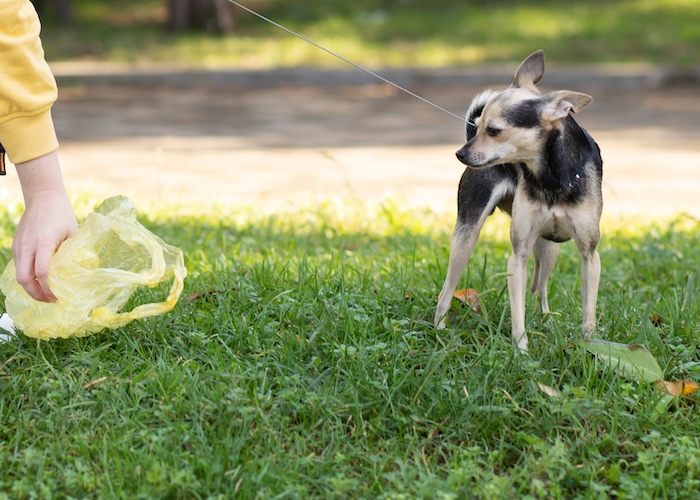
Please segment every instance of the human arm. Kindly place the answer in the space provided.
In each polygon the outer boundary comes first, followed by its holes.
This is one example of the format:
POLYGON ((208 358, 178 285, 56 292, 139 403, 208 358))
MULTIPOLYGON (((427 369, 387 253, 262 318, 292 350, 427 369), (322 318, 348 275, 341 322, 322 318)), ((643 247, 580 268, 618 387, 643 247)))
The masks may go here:
POLYGON ((56 297, 52 293, 47 282, 49 261, 62 242, 77 232, 77 222, 66 193, 60 169, 58 155, 56 151, 16 166, 24 197, 25 209, 17 228, 12 246, 16 269, 17 280, 34 299, 44 301, 55 301, 56 297))
POLYGON ((58 246, 76 231, 76 220, 66 194, 56 150, 58 145, 50 110, 58 95, 55 80, 45 60, 39 36, 40 24, 33 6, 29 0, 1 0, 0 6, 0 58, 3 62, 3 76, 0 80, 0 141, 17 168, 25 203, 25 211, 18 226, 12 246, 18 281, 34 299, 48 301, 56 300, 47 285, 48 262, 58 246))

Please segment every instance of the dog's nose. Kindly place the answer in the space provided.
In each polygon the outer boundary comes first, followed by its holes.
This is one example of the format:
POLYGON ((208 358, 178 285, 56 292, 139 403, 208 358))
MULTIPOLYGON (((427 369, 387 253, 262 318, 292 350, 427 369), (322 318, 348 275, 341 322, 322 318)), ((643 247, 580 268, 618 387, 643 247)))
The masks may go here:
POLYGON ((465 148, 462 148, 456 152, 456 156, 459 161, 463 163, 465 163, 465 161, 467 154, 465 148))

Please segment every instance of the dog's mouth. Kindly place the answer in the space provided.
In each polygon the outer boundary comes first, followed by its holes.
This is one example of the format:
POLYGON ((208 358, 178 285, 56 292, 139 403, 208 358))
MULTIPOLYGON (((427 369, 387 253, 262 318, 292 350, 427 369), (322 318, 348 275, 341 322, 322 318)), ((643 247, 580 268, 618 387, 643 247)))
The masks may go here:
POLYGON ((471 155, 467 152, 462 151, 464 150, 459 150, 456 154, 458 160, 463 164, 472 168, 477 169, 488 168, 497 164, 500 163, 497 159, 487 159, 482 155, 471 155))
POLYGON ((476 169, 483 168, 487 168, 495 165, 499 163, 498 159, 494 158, 488 158, 482 153, 472 151, 466 146, 456 152, 457 159, 463 164, 476 169))

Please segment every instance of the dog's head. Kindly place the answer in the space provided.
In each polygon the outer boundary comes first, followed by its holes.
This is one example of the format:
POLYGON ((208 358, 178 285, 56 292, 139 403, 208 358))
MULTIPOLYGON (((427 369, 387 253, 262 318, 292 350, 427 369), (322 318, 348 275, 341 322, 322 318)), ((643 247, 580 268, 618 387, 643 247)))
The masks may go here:
POLYGON ((506 163, 527 162, 536 160, 539 156, 550 132, 563 126, 563 122, 571 112, 578 112, 591 102, 592 98, 585 94, 564 90, 552 92, 542 95, 536 86, 544 73, 544 52, 537 51, 524 60, 519 67, 509 88, 501 92, 488 92, 481 95, 481 99, 487 101, 483 104, 480 114, 471 109, 473 122, 467 125, 468 143, 456 153, 461 162, 474 168, 483 168, 506 163))

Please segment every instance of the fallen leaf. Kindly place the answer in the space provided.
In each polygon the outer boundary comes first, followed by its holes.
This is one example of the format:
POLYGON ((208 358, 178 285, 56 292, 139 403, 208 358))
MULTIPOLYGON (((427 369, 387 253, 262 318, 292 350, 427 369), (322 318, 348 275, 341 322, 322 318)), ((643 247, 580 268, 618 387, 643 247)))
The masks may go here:
POLYGON ((658 380, 656 386, 674 396, 687 396, 698 390, 700 387, 696 382, 688 380, 684 380, 673 382, 662 380, 658 380))
POLYGON ((477 313, 481 312, 480 304, 477 291, 470 288, 455 291, 453 295, 454 297, 469 306, 477 313))
POLYGON ((561 396, 560 392, 557 390, 551 387, 538 382, 537 385, 540 390, 548 396, 555 398, 557 398, 561 396))
POLYGON ((83 385, 83 389, 88 389, 90 388, 101 384, 109 379, 109 377, 105 376, 104 377, 98 378, 86 383, 83 385))
POLYGON ((700 385, 694 381, 684 380, 681 392, 681 395, 685 396, 691 394, 699 389, 700 389, 700 385))
POLYGON ((610 367, 614 369, 618 369, 622 375, 637 380, 642 380, 648 382, 655 382, 663 379, 663 372, 654 357, 644 346, 635 344, 625 344, 593 339, 581 341, 586 349, 610 367))
POLYGON ((656 314, 652 314, 649 318, 650 322, 657 328, 662 326, 663 324, 663 318, 660 316, 656 314))

